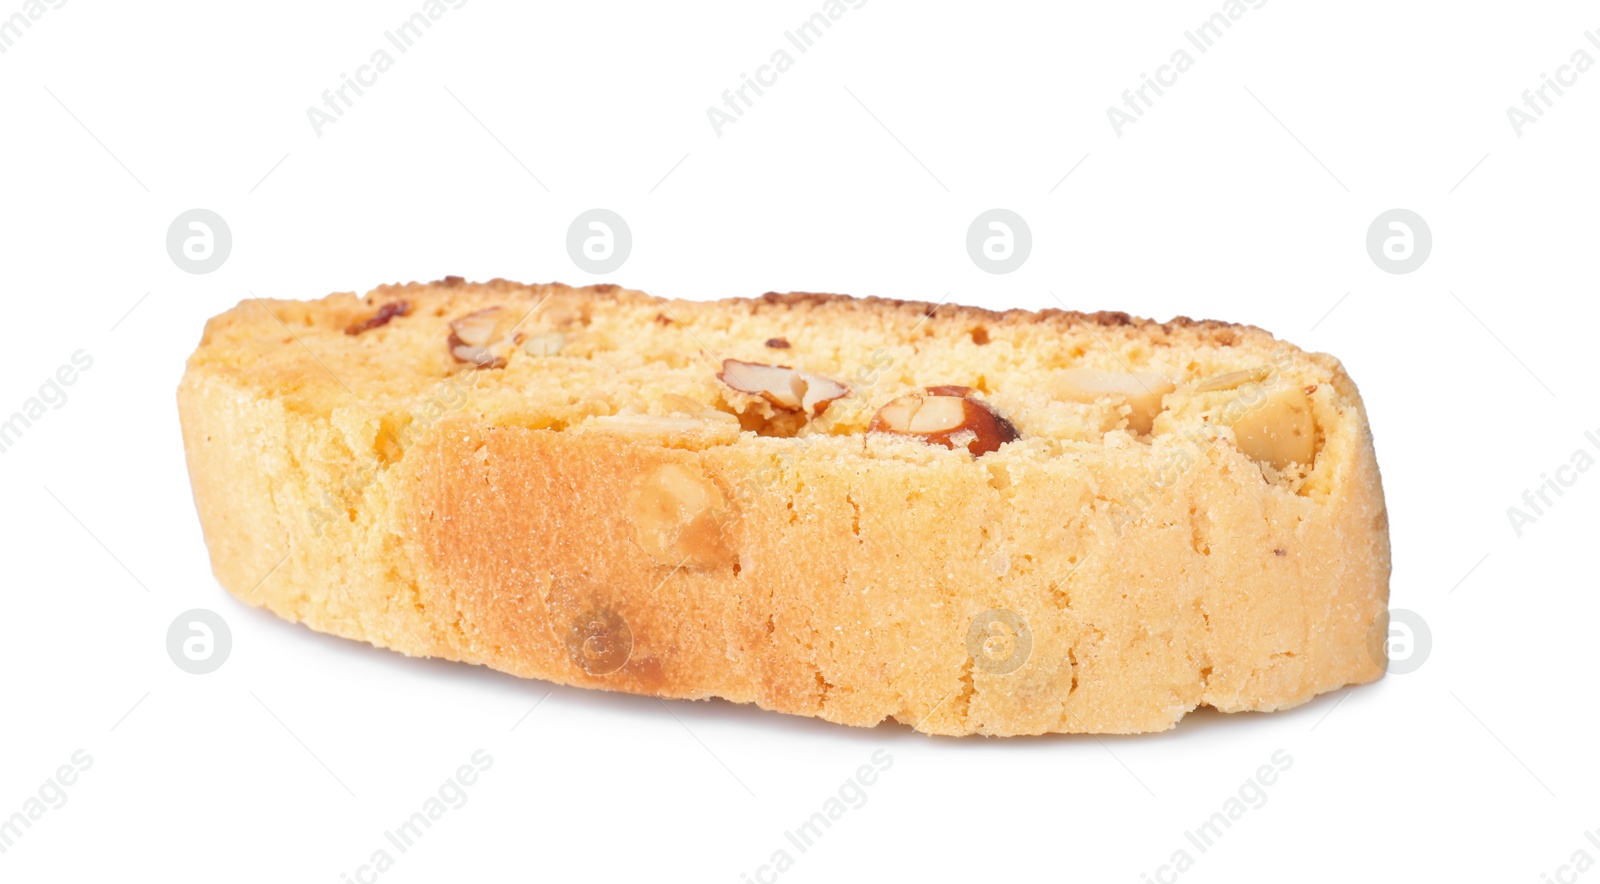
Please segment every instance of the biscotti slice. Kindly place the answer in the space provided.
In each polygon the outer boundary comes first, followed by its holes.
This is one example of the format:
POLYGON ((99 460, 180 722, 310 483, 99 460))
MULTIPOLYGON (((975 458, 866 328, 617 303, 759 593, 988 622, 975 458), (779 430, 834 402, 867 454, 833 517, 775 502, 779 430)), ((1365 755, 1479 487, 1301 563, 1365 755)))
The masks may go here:
POLYGON ((1367 420, 1356 387, 1333 357, 1304 352, 1256 328, 1182 318, 1164 324, 1113 313, 1024 312, 804 294, 709 302, 666 300, 614 286, 471 284, 452 278, 302 302, 252 299, 209 321, 178 395, 193 491, 216 577, 235 595, 314 629, 421 656, 444 657, 565 684, 673 698, 718 698, 859 726, 893 719, 930 734, 1132 733, 1165 730, 1200 704, 1228 711, 1281 709, 1383 673, 1390 557, 1385 506, 1367 420))

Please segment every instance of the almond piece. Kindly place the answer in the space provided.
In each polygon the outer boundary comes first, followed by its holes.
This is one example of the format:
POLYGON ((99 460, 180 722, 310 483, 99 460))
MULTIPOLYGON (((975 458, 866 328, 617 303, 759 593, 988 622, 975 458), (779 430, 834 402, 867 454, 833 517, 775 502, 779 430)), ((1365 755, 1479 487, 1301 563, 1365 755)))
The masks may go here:
POLYGON ((674 393, 662 393, 659 399, 667 411, 674 415, 685 415, 708 421, 727 423, 737 425, 739 420, 735 415, 721 411, 692 398, 674 393))
POLYGON ((365 319, 347 326, 344 331, 348 335, 354 336, 369 330, 381 327, 389 323, 393 318, 407 316, 413 307, 407 300, 396 300, 382 304, 374 314, 365 319))
POLYGON ((629 510, 638 542, 658 564, 670 567, 684 566, 701 568, 731 565, 737 560, 722 536, 722 525, 728 518, 726 502, 722 491, 704 475, 684 464, 668 463, 649 471, 635 483, 629 496, 629 510))
POLYGON ((502 346, 504 339, 517 324, 517 320, 512 312, 500 306, 492 306, 458 317, 450 322, 451 333, 448 342, 451 354, 459 362, 471 364, 480 369, 505 368, 509 346, 502 346))
POLYGON ((521 349, 531 356, 546 357, 558 355, 564 347, 566 342, 566 336, 559 332, 523 336, 519 335, 521 349))
POLYGON ((1262 368, 1229 372, 1209 378, 1197 384, 1193 390, 1197 393, 1201 393, 1230 390, 1235 389, 1247 382, 1263 380, 1268 372, 1262 368))
POLYGON ((819 415, 825 410, 831 402, 849 395, 851 389, 844 384, 823 376, 802 372, 800 374, 806 385, 805 392, 802 403, 802 410, 808 414, 819 415))
POLYGON ((458 317, 450 322, 451 331, 462 344, 478 347, 487 346, 497 341, 500 322, 507 313, 502 306, 492 306, 458 317))
POLYGON ((1273 392, 1258 392, 1256 401, 1245 401, 1251 397, 1242 397, 1223 407, 1222 418, 1233 429, 1239 449, 1256 461, 1283 471, 1290 463, 1312 464, 1315 456, 1315 425, 1307 398, 1300 388, 1287 387, 1273 392))
POLYGON ((958 386, 935 386, 896 398, 879 409, 870 422, 867 432, 883 432, 912 436, 932 444, 939 444, 951 449, 964 448, 975 457, 995 451, 1003 444, 1021 438, 1014 426, 981 401, 971 397, 972 389, 958 386))
POLYGON ((1073 368, 1056 372, 1053 379, 1055 394, 1061 398, 1087 404, 1094 404, 1106 399, 1129 405, 1131 412, 1128 418, 1129 429, 1140 434, 1149 434, 1155 418, 1163 409, 1162 397, 1175 390, 1175 385, 1165 377, 1151 372, 1113 372, 1082 368, 1073 368))
POLYGON ((717 378, 732 388, 741 392, 761 396, 775 406, 788 411, 799 411, 812 416, 821 414, 830 402, 848 395, 850 391, 846 385, 826 377, 794 369, 787 366, 776 366, 725 358, 717 378))

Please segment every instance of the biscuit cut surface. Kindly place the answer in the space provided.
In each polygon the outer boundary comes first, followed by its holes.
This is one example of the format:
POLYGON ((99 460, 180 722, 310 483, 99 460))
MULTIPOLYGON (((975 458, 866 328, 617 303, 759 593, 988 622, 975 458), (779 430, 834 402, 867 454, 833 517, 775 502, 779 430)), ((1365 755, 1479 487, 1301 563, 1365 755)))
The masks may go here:
POLYGON ((1182 319, 1162 324, 1118 314, 1035 313, 803 294, 708 302, 666 300, 613 286, 473 284, 452 278, 306 302, 251 299, 209 321, 177 396, 193 490, 216 577, 237 596, 318 630, 415 655, 449 658, 559 683, 673 698, 717 698, 864 727, 892 718, 929 734, 1135 733, 1166 730, 1199 704, 1230 711, 1281 709, 1382 674, 1390 559, 1386 512, 1367 419, 1355 386, 1332 356, 1304 352, 1256 328, 1182 319))

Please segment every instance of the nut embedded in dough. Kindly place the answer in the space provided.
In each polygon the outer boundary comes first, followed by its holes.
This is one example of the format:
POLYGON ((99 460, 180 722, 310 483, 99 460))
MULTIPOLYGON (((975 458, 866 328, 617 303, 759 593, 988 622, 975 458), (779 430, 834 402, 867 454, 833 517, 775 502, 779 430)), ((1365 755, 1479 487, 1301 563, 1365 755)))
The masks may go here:
POLYGON ((1281 470, 1293 463, 1310 465, 1314 461, 1316 429, 1307 398, 1301 389, 1287 387, 1267 394, 1265 398, 1252 404, 1241 404, 1238 415, 1228 420, 1240 450, 1253 459, 1281 470))
POLYGON ((1175 385, 1165 377, 1152 372, 1114 372, 1083 368, 1072 368, 1057 372, 1054 377, 1054 393, 1061 398, 1085 404, 1093 404, 1105 399, 1127 404, 1131 410, 1128 418, 1129 429, 1140 434, 1150 434, 1155 417, 1163 411, 1163 397, 1175 390, 1175 385))
POLYGON ((448 344, 452 356, 459 362, 471 364, 481 369, 505 368, 509 347, 502 346, 505 339, 518 322, 512 312, 500 306, 490 306, 451 320, 449 326, 451 331, 448 344))
POLYGON ((947 385, 931 387, 899 397, 879 409, 868 428, 869 432, 883 432, 916 437, 931 444, 939 444, 951 449, 964 448, 975 457, 995 451, 1003 444, 1018 439, 1020 435, 1012 424, 986 404, 971 397, 971 388, 947 385))
POLYGON ((644 475, 633 487, 629 501, 629 510, 639 544, 662 566, 704 568, 733 564, 736 559, 723 537, 723 525, 728 517, 725 499, 720 489, 706 477, 680 463, 667 463, 644 475))
POLYGON ((718 379, 732 388, 744 393, 761 396, 777 407, 790 411, 799 411, 809 415, 820 415, 832 401, 849 395, 850 387, 826 377, 784 366, 776 366, 724 358, 722 369, 717 375, 718 379))
POLYGON ((630 289, 444 281, 291 305, 302 347, 254 300, 211 320, 177 397, 196 504, 218 579, 239 597, 315 629, 414 655, 465 661, 525 677, 667 698, 714 698, 861 727, 894 719, 935 734, 1137 733, 1163 730, 1200 705, 1230 711, 1287 709, 1323 692, 1381 677, 1385 646, 1366 649, 1386 607, 1390 565, 1387 518, 1370 429, 1356 388, 1333 357, 1300 351, 1250 327, 1184 320, 1161 323, 1114 314, 1020 313, 816 295, 774 295, 738 302, 674 302, 666 325, 660 300, 630 289), (786 359, 761 389, 795 408, 718 382, 699 352, 786 359), (400 298, 414 309, 371 335, 347 335, 349 324, 400 298), (506 360, 508 371, 479 371, 440 352, 455 321, 466 356, 506 360), (850 383, 818 422, 811 367, 850 383), (1110 376, 1059 375, 1060 359, 1083 356, 1110 376), (1169 379, 1178 390, 1140 402, 1162 386, 1113 370, 1126 365, 1169 379), (296 537, 293 569, 260 541, 288 534, 296 537), (1133 412, 1157 414, 1150 437, 1132 441, 1133 412), (1092 401, 1074 407, 1057 382, 1092 401), (953 378, 983 389, 929 386, 953 378), (517 327, 538 306, 538 327, 517 327))

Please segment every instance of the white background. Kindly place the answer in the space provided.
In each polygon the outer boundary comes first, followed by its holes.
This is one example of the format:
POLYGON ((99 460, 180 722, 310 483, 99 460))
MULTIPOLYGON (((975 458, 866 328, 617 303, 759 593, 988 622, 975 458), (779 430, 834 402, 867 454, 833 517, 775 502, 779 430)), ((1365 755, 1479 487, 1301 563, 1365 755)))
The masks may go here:
POLYGON ((746 880, 783 847, 796 861, 778 880, 1151 880, 1179 847, 1195 861, 1177 880, 1552 880, 1600 823, 1593 723, 1600 469, 1586 474, 1518 537, 1505 511, 1600 432, 1595 360, 1598 70, 1588 72, 1518 137, 1505 110, 1588 42, 1600 19, 1586 4, 1267 4, 1250 10, 1203 56, 1182 37, 1222 4, 871 3, 849 11, 719 138, 705 115, 822 3, 466 4, 450 11, 319 138, 305 115, 422 3, 70 3, 47 11, 0 56, 0 254, 7 315, 0 417, 20 407, 78 349, 95 360, 54 408, 0 457, 5 580, 0 630, 0 816, 13 814, 79 748, 94 764, 0 859, 4 881, 117 880, 150 868, 164 881, 343 881, 478 748, 495 762, 455 808, 378 880, 746 880), (1145 737, 932 740, 895 725, 861 731, 719 703, 669 702, 561 688, 326 638, 236 602, 212 580, 189 493, 172 394, 205 318, 250 295, 301 298, 446 275, 592 283, 565 253, 567 224, 593 206, 617 210, 634 232, 632 256, 605 280, 687 299, 806 289, 1005 307, 1070 307, 1246 321, 1342 359, 1365 393, 1388 497, 1394 548, 1393 604, 1426 620, 1434 642, 1421 668, 1274 715, 1196 712, 1173 732, 1145 737), (215 674, 189 676, 168 660, 164 635, 179 612, 212 608, 232 626, 233 654, 215 674), (976 213, 998 205, 1019 212, 1033 229, 1033 255, 1010 275, 982 273, 963 244, 976 213), (235 238, 228 262, 209 276, 183 273, 165 253, 167 225, 193 206, 219 212, 235 238), (1364 250, 1367 225, 1393 206, 1418 211, 1435 238, 1428 262, 1408 276, 1382 272, 1364 250), (1279 749, 1294 766, 1205 854, 1184 839, 1279 749), (879 749, 894 765, 803 855, 783 839, 879 749), (1195 66, 1118 138, 1105 111, 1181 47, 1195 66))

